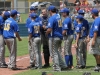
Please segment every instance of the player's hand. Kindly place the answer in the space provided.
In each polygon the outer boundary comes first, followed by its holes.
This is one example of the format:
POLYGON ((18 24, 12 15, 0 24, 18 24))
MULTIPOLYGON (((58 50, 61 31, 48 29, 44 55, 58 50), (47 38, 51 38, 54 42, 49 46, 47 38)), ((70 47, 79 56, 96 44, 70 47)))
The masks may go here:
POLYGON ((93 47, 95 45, 95 41, 93 39, 92 44, 93 47))
POLYGON ((31 43, 32 42, 28 41, 29 45, 31 45, 31 43))
POLYGON ((75 48, 78 48, 78 46, 75 42, 75 46, 74 44, 75 48))
POLYGON ((22 39, 20 38, 17 40, 22 41, 22 39))
POLYGON ((65 36, 66 35, 66 31, 65 30, 61 33, 65 36))
POLYGON ((46 27, 46 26, 44 25, 42 26, 45 31, 46 27))

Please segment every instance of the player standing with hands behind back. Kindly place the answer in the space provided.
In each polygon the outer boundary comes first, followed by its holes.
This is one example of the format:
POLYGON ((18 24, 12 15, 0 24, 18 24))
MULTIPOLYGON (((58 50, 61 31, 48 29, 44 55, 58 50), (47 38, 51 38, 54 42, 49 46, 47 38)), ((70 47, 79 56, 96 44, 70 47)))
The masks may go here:
POLYGON ((12 10, 11 13, 11 18, 8 18, 5 22, 3 34, 4 38, 10 53, 9 61, 8 66, 8 68, 13 70, 17 70, 19 68, 16 68, 16 56, 17 54, 16 55, 17 51, 17 45, 16 36, 20 42, 21 41, 23 40, 20 38, 18 31, 19 33, 19 28, 17 22, 15 20, 17 17, 17 11, 16 10, 12 10))

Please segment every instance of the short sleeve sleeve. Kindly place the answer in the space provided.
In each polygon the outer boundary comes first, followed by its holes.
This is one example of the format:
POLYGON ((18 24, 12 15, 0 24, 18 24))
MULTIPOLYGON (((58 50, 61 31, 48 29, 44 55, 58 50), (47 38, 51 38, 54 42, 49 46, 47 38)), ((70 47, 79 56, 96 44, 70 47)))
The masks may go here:
POLYGON ((99 21, 96 20, 94 23, 93 32, 94 30, 94 32, 99 30, 99 21))
POLYGON ((3 24, 3 19, 0 19, 0 26, 4 25, 3 24))
POLYGON ((19 27, 16 21, 14 25, 14 30, 15 32, 19 32, 19 27))
POLYGON ((69 29, 68 28, 69 21, 67 20, 66 19, 63 23, 63 30, 69 29))
POLYGON ((28 31, 28 33, 32 33, 33 32, 33 28, 31 24, 29 24, 28 31))
POLYGON ((79 26, 76 27, 76 32, 79 33, 81 32, 81 27, 79 26))
POLYGON ((53 20, 54 22, 53 18, 49 18, 48 24, 47 28, 53 28, 53 20))

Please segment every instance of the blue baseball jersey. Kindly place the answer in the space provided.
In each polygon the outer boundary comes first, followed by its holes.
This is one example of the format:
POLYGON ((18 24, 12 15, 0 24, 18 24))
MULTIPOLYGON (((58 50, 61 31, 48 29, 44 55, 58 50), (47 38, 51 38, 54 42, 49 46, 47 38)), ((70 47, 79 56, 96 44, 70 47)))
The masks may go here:
POLYGON ((32 33, 32 37, 40 37, 40 32, 41 24, 40 23, 36 21, 32 21, 29 26, 28 31, 31 35, 32 33))
POLYGON ((83 34, 83 24, 78 24, 76 27, 75 31, 77 32, 75 33, 80 33, 81 34, 79 38, 80 39, 84 37, 83 34))
POLYGON ((65 34, 70 35, 72 35, 74 33, 72 23, 72 21, 70 17, 69 17, 65 18, 65 20, 63 21, 63 25, 62 30, 67 30, 67 33, 65 34))
POLYGON ((4 17, 0 16, 0 32, 1 36, 3 33, 3 18, 4 17))
MULTIPOLYGON (((84 29, 83 31, 83 35, 84 37, 88 36, 89 26, 88 21, 84 19, 82 23, 84 24, 82 24, 84 29)), ((78 24, 76 20, 74 20, 73 25, 74 23, 74 28, 76 28, 78 24)))
POLYGON ((16 37, 15 32, 19 32, 19 28, 17 23, 13 18, 9 18, 5 21, 4 28, 3 35, 5 39, 11 38, 15 38, 16 37))
POLYGON ((97 32, 97 36, 100 36, 100 17, 99 17, 97 18, 96 18, 91 26, 89 36, 92 38, 94 36, 94 32, 97 32))
POLYGON ((62 39, 62 35, 58 30, 59 27, 58 26, 57 14, 54 14, 54 15, 50 17, 48 21, 48 25, 47 28, 51 28, 52 30, 53 31, 49 34, 49 38, 52 37, 53 38, 58 37, 62 39))
POLYGON ((42 26, 42 19, 39 17, 38 16, 35 20, 35 21, 40 23, 42 26))
POLYGON ((28 29, 30 22, 31 24, 31 18, 29 16, 26 21, 26 26, 28 29))

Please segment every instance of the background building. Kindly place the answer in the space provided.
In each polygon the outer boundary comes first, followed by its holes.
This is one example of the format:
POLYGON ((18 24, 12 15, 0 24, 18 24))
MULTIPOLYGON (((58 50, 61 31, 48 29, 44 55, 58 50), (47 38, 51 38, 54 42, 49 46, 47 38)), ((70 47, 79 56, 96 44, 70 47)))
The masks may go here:
MULTIPOLYGON (((49 1, 47 2, 52 2, 52 4, 56 6, 60 6, 59 2, 62 1, 64 1, 67 6, 73 6, 73 3, 77 0, 0 0, 0 10, 4 10, 6 8, 10 9, 9 10, 13 9, 17 9, 19 12, 24 13, 28 13, 29 12, 29 8, 33 2, 39 1, 40 2, 49 1)), ((90 2, 94 0, 89 0, 90 2)), ((80 0, 80 1, 81 1, 82 0, 80 0)))

